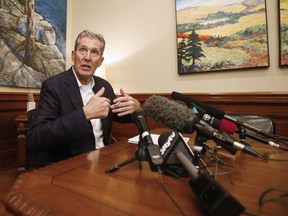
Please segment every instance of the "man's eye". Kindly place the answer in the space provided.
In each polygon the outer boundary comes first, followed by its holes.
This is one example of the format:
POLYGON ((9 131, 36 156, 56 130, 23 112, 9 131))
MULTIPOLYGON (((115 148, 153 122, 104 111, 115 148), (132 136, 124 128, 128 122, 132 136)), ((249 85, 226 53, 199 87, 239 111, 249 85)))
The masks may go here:
POLYGON ((96 50, 92 50, 91 53, 91 54, 95 56, 99 54, 98 53, 96 50))
POLYGON ((86 50, 82 48, 80 50, 79 48, 79 52, 82 54, 85 54, 86 52, 86 50))

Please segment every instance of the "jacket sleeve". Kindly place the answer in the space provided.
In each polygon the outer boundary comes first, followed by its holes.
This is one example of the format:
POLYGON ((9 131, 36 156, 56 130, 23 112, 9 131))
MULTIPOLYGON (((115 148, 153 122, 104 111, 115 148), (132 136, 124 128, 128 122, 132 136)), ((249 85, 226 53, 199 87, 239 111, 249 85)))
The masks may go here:
POLYGON ((69 101, 64 102, 67 106, 65 107, 71 107, 71 110, 67 110, 63 113, 63 100, 67 100, 60 97, 57 91, 52 87, 44 82, 42 86, 40 98, 36 117, 31 124, 27 133, 27 137, 28 141, 27 144, 29 148, 35 151, 46 150, 56 147, 65 143, 73 142, 76 139, 82 136, 92 132, 90 122, 86 120, 83 109, 82 107, 76 108, 69 104, 69 101))

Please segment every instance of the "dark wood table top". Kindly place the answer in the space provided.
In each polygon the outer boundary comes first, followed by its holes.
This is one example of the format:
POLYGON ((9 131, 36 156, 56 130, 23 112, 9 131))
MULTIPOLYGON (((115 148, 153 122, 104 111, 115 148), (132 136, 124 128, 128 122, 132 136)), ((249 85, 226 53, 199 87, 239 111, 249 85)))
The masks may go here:
MULTIPOLYGON (((203 210, 196 196, 188 185, 189 177, 174 178, 163 174, 163 183, 169 194, 163 188, 160 181, 159 173, 151 170, 147 162, 134 161, 113 173, 105 173, 105 170, 134 156, 138 145, 122 141, 104 148, 80 155, 70 159, 29 172, 20 175, 11 189, 6 195, 2 201, 8 211, 15 214, 24 215, 30 212, 47 213, 53 215, 182 215, 205 215, 203 210)), ((262 206, 258 205, 259 198, 264 191, 271 188, 288 190, 288 161, 265 160, 248 155, 238 151, 233 157, 228 154, 217 154, 218 158, 222 159, 227 166, 218 166, 218 174, 222 173, 224 168, 229 171, 232 165, 234 172, 229 175, 217 175, 217 181, 249 211, 259 215, 288 216, 288 197, 284 197, 275 201, 266 203, 262 206)), ((259 143, 252 143, 252 147, 268 155, 271 159, 280 160, 288 160, 288 153, 259 143)), ((151 133, 161 134, 165 129, 155 129, 151 133)), ((189 134, 190 138, 189 144, 193 145, 194 134, 189 134)), ((280 195, 275 192, 270 195, 280 195)))

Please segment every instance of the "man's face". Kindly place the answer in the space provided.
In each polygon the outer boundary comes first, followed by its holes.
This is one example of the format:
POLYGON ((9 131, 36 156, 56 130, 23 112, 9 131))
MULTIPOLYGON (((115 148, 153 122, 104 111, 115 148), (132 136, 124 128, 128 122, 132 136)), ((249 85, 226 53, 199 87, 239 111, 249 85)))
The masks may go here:
POLYGON ((102 56, 101 49, 101 42, 97 39, 86 37, 84 37, 80 39, 77 49, 72 51, 72 60, 74 63, 74 69, 76 74, 78 78, 82 84, 88 84, 97 67, 100 67, 104 59, 102 56))

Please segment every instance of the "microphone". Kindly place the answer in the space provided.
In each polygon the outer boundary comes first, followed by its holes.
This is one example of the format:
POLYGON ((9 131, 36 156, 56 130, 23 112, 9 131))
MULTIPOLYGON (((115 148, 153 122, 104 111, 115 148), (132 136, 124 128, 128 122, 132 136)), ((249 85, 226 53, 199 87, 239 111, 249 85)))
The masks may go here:
MULTIPOLYGON (((131 114, 132 119, 135 123, 140 133, 139 140, 140 144, 143 140, 144 142, 144 147, 142 147, 147 149, 152 163, 157 166, 162 165, 163 161, 163 159, 158 146, 154 144, 150 133, 148 127, 146 120, 145 114, 143 110, 138 110, 131 114)), ((139 155, 137 155, 140 160, 144 160, 145 158, 145 151, 137 151, 139 155)), ((151 169, 153 169, 152 165, 151 164, 151 169)))
POLYGON ((180 150, 192 163, 194 160, 195 155, 189 146, 184 140, 183 136, 179 133, 177 131, 173 130, 174 131, 164 133, 159 136, 158 141, 158 145, 160 149, 161 154, 163 158, 163 164, 166 165, 172 165, 179 164, 179 162, 175 156, 175 152, 179 152, 180 150))
POLYGON ((188 182, 193 191, 196 195, 204 208, 210 215, 217 216, 221 216, 225 215, 234 216, 240 215, 244 210, 244 208, 240 202, 238 201, 231 195, 214 179, 206 173, 201 173, 190 161, 182 152, 176 152, 175 154, 176 158, 180 161, 191 177, 192 179, 188 182))
POLYGON ((237 128, 237 125, 232 122, 225 119, 220 120, 204 112, 206 111, 193 103, 189 104, 189 105, 180 100, 174 100, 177 102, 191 109, 191 111, 195 114, 202 120, 207 123, 214 128, 222 130, 230 134, 234 134, 237 128))
POLYGON ((131 114, 131 118, 132 120, 136 125, 140 133, 140 139, 144 139, 145 144, 148 145, 154 144, 152 138, 150 134, 146 120, 146 118, 145 114, 143 110, 137 110, 131 114))
POLYGON ((159 96, 152 96, 147 99, 143 105, 143 109, 147 115, 160 122, 172 129, 174 129, 180 132, 191 133, 195 130, 200 133, 212 139, 224 144, 242 151, 242 152, 265 159, 268 157, 239 142, 227 135, 223 136, 218 130, 214 129, 212 131, 211 127, 205 127, 201 121, 199 122, 199 118, 186 107, 172 100, 159 96))
POLYGON ((151 117, 155 120, 163 123, 171 129, 173 129, 179 132, 189 133, 193 133, 195 129, 193 127, 195 123, 199 121, 199 118, 193 113, 185 106, 174 101, 168 99, 164 97, 154 95, 147 98, 142 107, 144 111, 147 115, 151 117))
POLYGON ((176 157, 175 158, 175 153, 178 152, 182 152, 187 158, 191 163, 197 163, 196 157, 193 152, 189 146, 184 140, 183 136, 181 134, 174 130, 167 132, 161 134, 158 139, 158 145, 160 149, 161 154, 163 158, 163 163, 162 167, 165 174, 172 176, 177 178, 181 176, 186 177, 188 176, 187 172, 176 157))
MULTIPOLYGON (((191 111, 195 114, 200 118, 201 118, 200 122, 206 126, 211 128, 220 129, 226 136, 225 132, 230 134, 234 133, 237 127, 234 123, 231 122, 224 119, 220 120, 213 117, 209 115, 202 109, 196 105, 193 104, 189 107, 183 102, 178 100, 173 100, 180 104, 186 107, 191 109, 191 111)), ((201 146, 201 148, 197 148, 198 145, 198 147, 203 145, 203 141, 207 141, 207 137, 203 137, 203 135, 198 133, 195 139, 194 147, 197 152, 199 152, 203 150, 201 146)), ((233 148, 229 146, 224 143, 218 144, 218 141, 214 140, 217 144, 221 146, 230 153, 234 155, 235 155, 237 151, 233 148)))
POLYGON ((237 125, 234 123, 225 119, 222 119, 220 125, 219 129, 224 131, 230 134, 234 134, 237 129, 237 125))
POLYGON ((212 215, 216 216, 229 215, 234 216, 238 215, 243 212, 244 208, 237 200, 221 187, 219 183, 209 175, 206 173, 201 173, 192 162, 193 160, 193 153, 190 148, 185 142, 181 134, 174 130, 171 132, 164 133, 159 136, 158 143, 160 151, 163 156, 164 164, 181 164, 187 172, 191 178, 189 182, 189 186, 190 186, 204 208, 207 211, 212 215))
POLYGON ((177 92, 173 91, 171 95, 172 99, 177 100, 179 100, 183 102, 188 106, 190 106, 190 104, 195 104, 202 109, 206 111, 205 112, 214 117, 219 119, 223 119, 224 118, 234 123, 238 126, 241 126, 251 130, 262 135, 270 138, 275 139, 275 138, 273 135, 262 130, 246 123, 238 120, 228 115, 223 111, 221 110, 204 103, 190 97, 184 95, 177 92))
POLYGON ((246 136, 250 138, 263 143, 264 144, 270 145, 270 146, 278 148, 282 150, 288 151, 288 148, 286 148, 272 141, 268 140, 265 139, 250 132, 246 131, 246 136))

